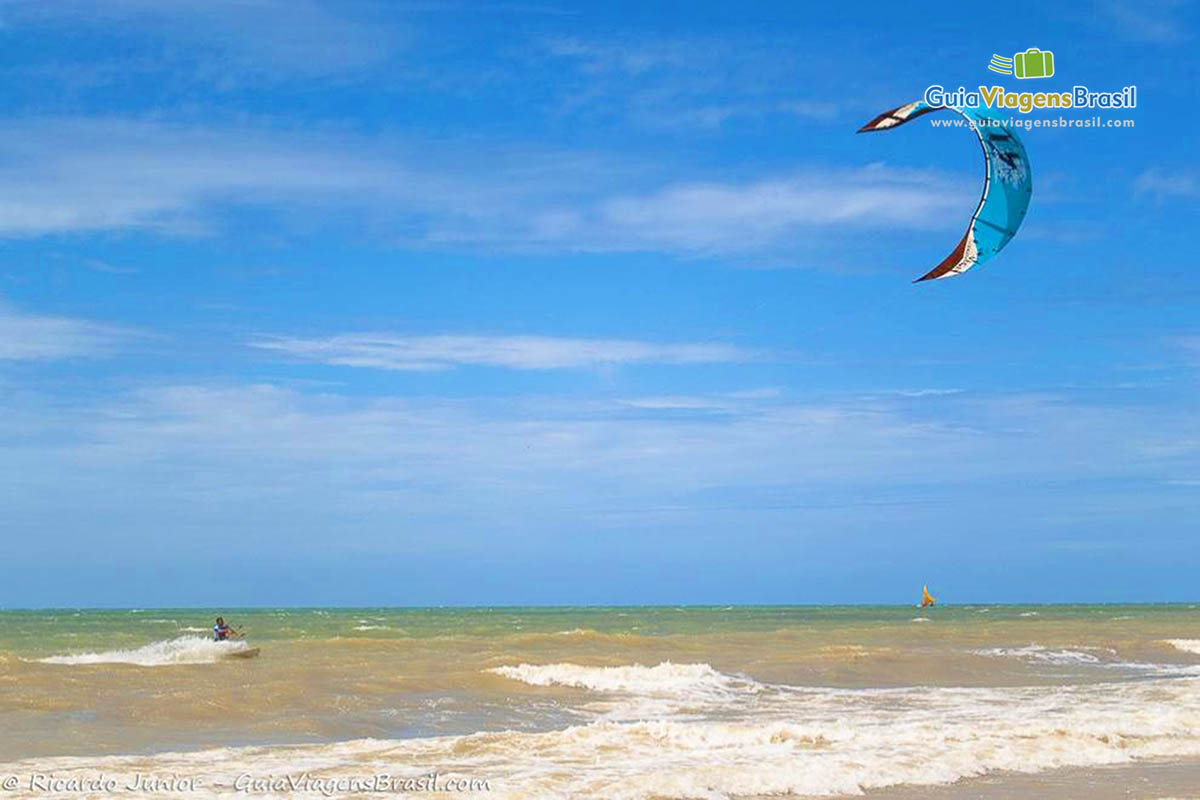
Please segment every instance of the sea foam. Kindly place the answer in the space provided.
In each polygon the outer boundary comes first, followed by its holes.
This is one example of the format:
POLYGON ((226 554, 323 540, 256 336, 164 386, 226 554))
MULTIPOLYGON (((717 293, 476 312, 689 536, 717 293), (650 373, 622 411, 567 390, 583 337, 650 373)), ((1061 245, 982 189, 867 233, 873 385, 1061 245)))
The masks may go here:
POLYGON ((633 665, 600 667, 584 666, 568 663, 541 665, 524 664, 498 667, 487 671, 535 686, 563 686, 587 689, 600 692, 618 692, 649 695, 752 690, 759 685, 749 679, 723 674, 707 664, 679 664, 664 662, 654 666, 633 665))
MULTIPOLYGON (((328 777, 404 772, 487 777, 490 799, 596 797, 620 800, 703 797, 713 800, 743 796, 855 794, 887 786, 943 784, 995 770, 1032 772, 1061 767, 1125 763, 1143 758, 1200 756, 1200 680, 1184 677, 1069 687, 935 688, 844 690, 801 688, 755 695, 722 710, 726 718, 640 720, 629 722, 603 720, 540 733, 516 730, 401 740, 365 740, 297 747, 262 747, 136 757, 39 759, 35 767, 61 775, 103 773, 121 779, 138 771, 212 777, 214 764, 236 764, 236 773, 254 778, 300 770, 328 777)), ((652 691, 722 680, 697 664, 615 668, 628 676, 614 681, 602 668, 569 665, 577 671, 529 674, 543 683, 553 675, 578 683, 652 691)), ((34 760, 4 765, 11 772, 33 771, 34 760)), ((212 781, 204 787, 219 793, 212 781)))
POLYGON ((108 664, 128 664, 148 667, 173 665, 213 663, 237 651, 247 648, 246 642, 237 641, 215 641, 201 637, 185 636, 169 640, 158 641, 136 648, 87 653, 60 655, 39 659, 43 663, 69 665, 108 664))
POLYGON ((1029 662, 1059 665, 1097 665, 1102 663, 1102 659, 1093 653, 1079 650, 1046 648, 1038 645, 1031 645, 1022 647, 998 647, 972 651, 977 655, 1012 658, 1029 662))
POLYGON ((602 720, 623 721, 683 718, 695 718, 729 707, 734 707, 759 694, 779 690, 746 677, 723 674, 707 664, 679 664, 664 662, 655 666, 633 665, 598 667, 563 663, 544 665, 525 664, 495 668, 487 671, 534 686, 561 686, 589 690, 598 696, 582 705, 580 711, 602 720))

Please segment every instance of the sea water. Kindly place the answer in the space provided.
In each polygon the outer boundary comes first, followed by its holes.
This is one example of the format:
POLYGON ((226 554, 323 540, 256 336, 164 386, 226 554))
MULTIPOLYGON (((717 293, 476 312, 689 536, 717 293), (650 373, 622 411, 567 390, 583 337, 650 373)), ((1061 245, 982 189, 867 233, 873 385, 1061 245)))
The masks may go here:
POLYGON ((1200 757, 1200 610, 1187 605, 1117 606, 825 607, 702 607, 406 609, 226 609, 0 611, 0 775, 21 780, 7 796, 81 795, 33 788, 32 777, 81 782, 100 776, 130 785, 124 796, 344 795, 537 797, 720 798, 774 794, 829 797, 903 784, 934 785, 1002 769, 1022 771, 1200 757), (228 658, 242 643, 213 643, 210 628, 217 613, 244 629, 259 658, 228 658))

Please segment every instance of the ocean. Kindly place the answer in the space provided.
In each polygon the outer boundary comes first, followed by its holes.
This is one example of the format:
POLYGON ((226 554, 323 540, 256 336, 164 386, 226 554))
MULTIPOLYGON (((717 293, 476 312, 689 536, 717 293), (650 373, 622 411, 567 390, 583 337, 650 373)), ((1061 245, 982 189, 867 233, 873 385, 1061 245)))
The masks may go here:
POLYGON ((0 797, 362 796, 613 799, 868 796, 905 787, 968 786, 974 777, 1168 763, 1200 790, 1200 609, 1193 605, 1010 606, 758 607, 224 609, 0 611, 0 797), (209 629, 218 613, 246 632, 246 643, 213 643, 209 629), (235 650, 260 647, 257 658, 231 658, 235 650))

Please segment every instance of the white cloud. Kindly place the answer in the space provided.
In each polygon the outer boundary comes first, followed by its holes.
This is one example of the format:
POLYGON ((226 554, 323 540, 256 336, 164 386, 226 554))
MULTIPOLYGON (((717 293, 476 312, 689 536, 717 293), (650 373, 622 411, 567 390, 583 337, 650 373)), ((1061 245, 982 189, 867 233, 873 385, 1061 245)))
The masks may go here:
POLYGON ((615 339, 578 339, 540 336, 407 336, 385 333, 355 333, 322 338, 261 338, 250 343, 254 347, 279 352, 301 359, 335 365, 392 370, 437 370, 460 366, 483 366, 525 370, 542 370, 632 364, 690 364, 746 361, 755 357, 753 353, 730 345, 697 343, 667 344, 615 339))
POLYGON ((894 389, 887 392, 893 394, 904 397, 917 398, 947 396, 961 394, 966 390, 954 388, 919 388, 917 389, 894 389))
POLYGON ((714 411, 692 410, 697 401, 635 408, 601 398, 485 398, 356 396, 313 387, 297 391, 270 385, 185 385, 149 388, 116 397, 66 397, 0 390, 0 504, 5 532, 0 547, 7 563, 88 563, 151 562, 170 569, 228 547, 242 563, 276 565, 317 557, 321 565, 353 562, 391 575, 406 558, 461 557, 517 566, 522 561, 576 564, 579 553, 621 559, 642 548, 666 558, 720 559, 763 541, 772 554, 771 541, 799 541, 796 552, 817 557, 813 546, 869 560, 888 541, 989 542, 1069 538, 1081 528, 1137 530, 1174 502, 1176 527, 1195 516, 1190 492, 1162 481, 1200 473, 1200 422, 1192 410, 1083 406, 1052 398, 810 402, 783 397, 731 402, 714 411))
POLYGON ((308 214, 311 221, 351 219, 382 239, 422 246, 605 251, 663 251, 687 254, 793 252, 797 241, 820 229, 902 229, 941 225, 961 206, 959 183, 939 173, 874 166, 857 169, 812 169, 736 182, 679 180, 665 176, 665 169, 592 154, 531 152, 511 146, 482 146, 477 142, 417 145, 384 136, 375 138, 341 132, 294 132, 245 127, 199 128, 131 120, 42 119, 10 121, 0 128, 0 147, 9 155, 0 166, 0 235, 21 236, 136 228, 171 233, 197 233, 221 224, 223 210, 248 205, 280 215, 308 214), (351 214, 317 214, 334 206, 351 214))
POLYGON ((710 411, 725 409, 731 405, 727 400, 704 396, 692 396, 678 395, 676 396, 658 396, 636 397, 621 401, 623 405, 633 408, 653 410, 710 411))
POLYGON ((333 194, 382 189, 389 178, 400 178, 395 169, 380 174, 370 160, 340 152, 338 148, 311 138, 304 140, 248 129, 204 130, 146 122, 94 119, 47 119, 10 122, 0 134, 0 142, 12 157, 0 166, 0 232, 21 235, 131 228, 194 230, 208 221, 202 210, 216 202, 277 203, 290 196, 312 199, 333 194))
POLYGON ((840 106, 829 99, 798 94, 796 86, 822 86, 806 60, 796 58, 795 51, 805 49, 802 45, 758 40, 659 38, 587 39, 563 36, 542 42, 551 68, 559 75, 564 110, 592 118, 620 117, 642 128, 712 132, 733 121, 760 124, 772 117, 783 123, 788 116, 807 121, 828 122, 836 117, 840 106))
POLYGON ((1098 4, 1101 14, 1122 37, 1136 41, 1157 44, 1172 44, 1187 38, 1186 26, 1180 18, 1181 13, 1187 6, 1179 0, 1103 0, 1098 4))
POLYGON ((107 354, 131 334, 127 329, 66 317, 42 316, 23 313, 0 303, 0 361, 39 361, 81 357, 93 357, 107 354))
POLYGON ((637 42, 604 42, 584 40, 577 37, 565 37, 546 40, 545 49, 553 57, 577 60, 582 64, 585 71, 595 73, 615 72, 624 75, 639 75, 655 69, 668 68, 684 68, 700 60, 707 61, 712 57, 711 49, 697 48, 696 43, 664 40, 637 42))
POLYGON ((802 173, 782 178, 738 184, 697 183, 672 185, 650 195, 618 197, 605 201, 598 212, 597 227, 608 232, 607 240, 634 242, 653 249, 732 252, 763 248, 806 229, 829 227, 939 227, 948 214, 960 208, 959 195, 945 177, 934 173, 890 169, 880 164, 860 169, 802 173))
POLYGON ((950 498, 967 485, 993 494, 1007 480, 1030 486, 1042 482, 1141 478, 1160 482, 1195 473, 1200 457, 1195 414, 1083 405, 1052 396, 946 397, 922 404, 857 400, 838 403, 806 403, 784 398, 714 398, 720 414, 679 414, 703 404, 704 395, 637 406, 603 400, 387 398, 301 392, 268 385, 218 387, 186 385, 142 390, 121 398, 68 405, 0 396, 0 498, 11 512, 70 495, 76 508, 126 506, 130 486, 137 487, 140 508, 177 516, 181 506, 202 514, 237 514, 242 506, 357 518, 364 513, 481 514, 493 521, 501 509, 531 525, 544 513, 673 505, 702 513, 709 497, 753 511, 765 493, 775 497, 850 490, 877 499, 895 494, 950 498))
POLYGON ((1155 166, 1143 172, 1134 180, 1134 190, 1136 195, 1151 195, 1160 200, 1175 197, 1195 197, 1200 195, 1200 180, 1195 173, 1184 170, 1167 171, 1155 166))
POLYGON ((347 15, 348 5, 308 0, 172 0, 169 4, 152 0, 58 0, 49 4, 38 0, 7 0, 2 6, 5 24, 26 34, 39 26, 120 33, 135 53, 138 41, 130 37, 131 31, 170 43, 171 47, 156 50, 157 60, 179 59, 181 49, 200 64, 209 78, 225 82, 234 74, 263 78, 327 76, 359 69, 381 63, 408 35, 403 24, 376 25, 347 15))

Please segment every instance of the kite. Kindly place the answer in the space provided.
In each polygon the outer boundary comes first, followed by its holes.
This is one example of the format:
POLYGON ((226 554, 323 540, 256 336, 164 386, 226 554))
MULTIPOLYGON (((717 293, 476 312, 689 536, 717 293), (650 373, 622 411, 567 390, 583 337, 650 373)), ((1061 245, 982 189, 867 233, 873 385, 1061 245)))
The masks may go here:
POLYGON ((966 119, 968 125, 978 136, 984 155, 985 175, 982 195, 964 235, 950 255, 916 282, 955 276, 991 259, 1013 238, 1025 216, 1032 194, 1031 168, 1025 148, 1014 130, 975 107, 935 106, 923 101, 915 101, 883 113, 859 129, 859 133, 891 129, 931 112, 946 110, 954 111, 966 119))

